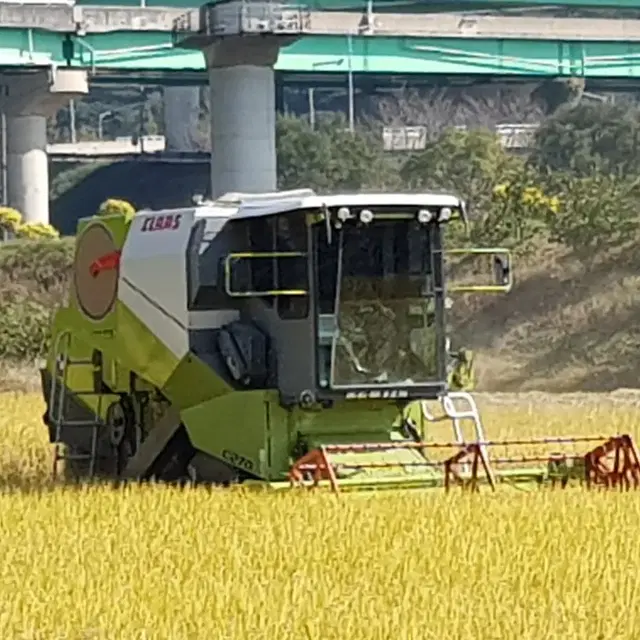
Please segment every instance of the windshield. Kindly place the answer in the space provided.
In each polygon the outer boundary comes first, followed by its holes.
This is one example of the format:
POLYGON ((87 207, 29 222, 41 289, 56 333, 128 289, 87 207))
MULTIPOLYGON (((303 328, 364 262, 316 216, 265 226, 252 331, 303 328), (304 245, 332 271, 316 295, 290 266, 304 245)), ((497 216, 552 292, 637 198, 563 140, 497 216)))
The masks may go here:
POLYGON ((320 386, 343 387, 370 385, 405 385, 434 383, 438 379, 436 313, 429 230, 412 219, 378 220, 366 227, 348 224, 339 230, 334 230, 331 244, 327 244, 326 231, 322 224, 314 229, 317 264, 317 307, 319 311, 319 325, 320 386))

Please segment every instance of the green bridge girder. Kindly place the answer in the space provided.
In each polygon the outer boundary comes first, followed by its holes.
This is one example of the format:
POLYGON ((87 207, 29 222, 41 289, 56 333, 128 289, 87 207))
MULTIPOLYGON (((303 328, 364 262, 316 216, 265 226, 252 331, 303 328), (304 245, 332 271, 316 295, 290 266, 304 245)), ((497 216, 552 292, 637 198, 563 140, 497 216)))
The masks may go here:
MULTIPOLYGON (((540 76, 583 76, 593 78, 640 78, 640 42, 566 42, 538 40, 516 40, 353 36, 351 57, 347 38, 342 36, 307 36, 281 50, 275 70, 300 73, 345 73, 350 69, 355 73, 400 74, 540 76)), ((119 72, 158 72, 201 71, 205 69, 204 58, 200 52, 172 47, 171 33, 153 32, 118 32, 80 37, 70 36, 73 51, 70 60, 66 61, 63 52, 64 34, 24 29, 0 29, 0 66, 9 67, 22 66, 67 65, 119 72)))

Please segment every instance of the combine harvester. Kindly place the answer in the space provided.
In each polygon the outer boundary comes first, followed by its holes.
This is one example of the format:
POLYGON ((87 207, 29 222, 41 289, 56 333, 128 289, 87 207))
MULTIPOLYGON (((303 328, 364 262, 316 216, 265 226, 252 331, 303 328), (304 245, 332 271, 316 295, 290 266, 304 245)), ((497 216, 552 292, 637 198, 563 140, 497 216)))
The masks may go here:
POLYGON ((447 381, 455 362, 445 327, 449 293, 509 293, 512 280, 509 252, 501 249, 467 249, 454 252, 484 278, 480 283, 447 287, 449 261, 442 242, 449 221, 466 218, 464 203, 454 195, 395 193, 321 196, 305 189, 264 194, 232 194, 188 208, 139 212, 131 219, 120 215, 85 217, 78 224, 73 281, 68 302, 55 313, 50 354, 41 374, 47 408, 44 417, 54 449, 54 477, 61 461, 72 476, 228 484, 257 483, 269 487, 323 485, 334 489, 452 486, 495 488, 501 481, 567 484, 572 477, 602 488, 637 486, 640 475, 638 452, 629 435, 500 442, 487 442, 475 401, 469 393, 449 389, 447 381), (519 450, 518 456, 495 456, 496 444, 519 450), (432 435, 448 423, 446 441, 434 443, 432 435))

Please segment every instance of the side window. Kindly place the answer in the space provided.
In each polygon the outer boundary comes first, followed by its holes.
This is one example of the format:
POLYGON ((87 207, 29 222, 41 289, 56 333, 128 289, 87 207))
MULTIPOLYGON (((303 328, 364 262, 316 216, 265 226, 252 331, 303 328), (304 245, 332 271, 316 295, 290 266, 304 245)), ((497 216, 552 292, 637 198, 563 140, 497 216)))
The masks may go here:
POLYGON ((258 297, 267 305, 272 307, 276 304, 279 316, 284 319, 298 319, 307 317, 309 310, 309 295, 307 241, 307 228, 303 217, 295 212, 286 215, 265 217, 257 217, 251 220, 242 221, 244 239, 239 242, 245 247, 226 256, 224 265, 225 290, 228 295, 239 297, 258 297))
MULTIPOLYGON (((275 220, 272 216, 264 218, 256 218, 249 223, 249 241, 250 251, 254 253, 268 253, 273 251, 273 241, 275 220)), ((247 264, 250 270, 252 288, 256 291, 270 291, 276 289, 276 271, 273 257, 253 258, 247 264)), ((274 305, 274 296, 266 296, 261 298, 269 307, 274 305)))
MULTIPOLYGON (((291 256, 277 260, 277 289, 285 291, 308 291, 309 287, 307 245, 307 227, 304 218, 301 214, 275 217, 275 252, 280 253, 292 253, 301 252, 302 256, 291 256)), ((309 294, 303 295, 279 295, 277 301, 277 308, 279 316, 283 319, 303 319, 307 317, 309 312, 309 294)))

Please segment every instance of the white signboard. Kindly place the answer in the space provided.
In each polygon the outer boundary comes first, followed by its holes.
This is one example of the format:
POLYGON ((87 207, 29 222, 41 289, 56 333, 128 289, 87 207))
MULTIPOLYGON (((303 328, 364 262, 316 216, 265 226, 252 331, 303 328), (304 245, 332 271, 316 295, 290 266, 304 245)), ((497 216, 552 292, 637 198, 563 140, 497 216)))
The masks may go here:
POLYGON ((424 126, 404 126, 399 127, 383 127, 383 145, 385 151, 399 151, 422 150, 426 149, 427 135, 427 128, 424 126))
POLYGON ((496 126, 496 131, 504 148, 511 149, 527 149, 532 147, 535 133, 539 125, 537 124, 502 124, 496 126))

